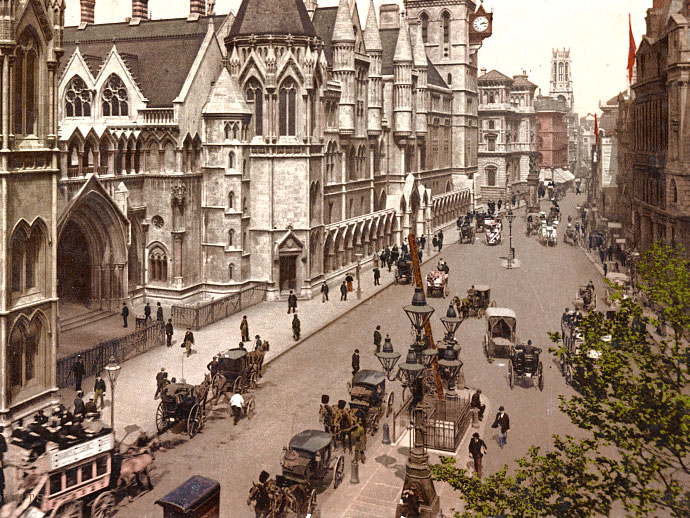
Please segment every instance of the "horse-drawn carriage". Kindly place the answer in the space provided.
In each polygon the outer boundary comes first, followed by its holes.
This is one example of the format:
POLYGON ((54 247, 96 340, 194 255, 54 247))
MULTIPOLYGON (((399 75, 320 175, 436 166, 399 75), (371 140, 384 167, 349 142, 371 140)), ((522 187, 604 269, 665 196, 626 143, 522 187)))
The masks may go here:
POLYGON ((394 392, 386 393, 385 385, 386 377, 384 373, 372 370, 361 370, 356 373, 350 385, 348 381, 348 390, 351 399, 349 404, 350 409, 354 411, 357 418, 361 420, 363 426, 368 433, 375 435, 378 429, 378 424, 384 413, 386 417, 392 412, 394 400, 394 392))
POLYGON ((172 429, 186 432, 192 439, 203 427, 206 420, 206 404, 210 381, 207 376, 201 385, 195 386, 184 383, 172 383, 164 386, 161 392, 161 401, 156 411, 156 425, 159 433, 172 429))
POLYGON ((405 259, 401 259, 397 262, 394 280, 394 284, 410 284, 413 279, 412 267, 411 262, 405 259))
POLYGON ((190 518, 218 518, 220 514, 220 484, 215 480, 196 475, 154 503, 164 508, 164 518, 175 518, 179 517, 190 518))
POLYGON ((467 297, 463 299, 455 296, 452 303, 456 306, 458 313, 464 320, 470 317, 475 317, 482 318, 488 307, 496 305, 495 301, 492 301, 490 297, 490 286, 479 285, 471 287, 467 291, 467 297))
POLYGON ((432 297, 441 297, 445 298, 449 293, 448 282, 449 274, 445 271, 436 270, 428 273, 426 279, 426 288, 427 296, 432 297))
POLYGON ((461 226, 458 230, 459 234, 459 244, 474 244, 476 235, 475 228, 471 223, 467 222, 461 226))
POLYGON ((573 227, 569 224, 564 234, 563 242, 572 246, 576 246, 578 241, 577 233, 573 227))
POLYGON ((560 209, 555 206, 551 206, 550 209, 549 213, 546 217, 547 224, 551 225, 552 224, 560 220, 560 209))
POLYGON ((539 357, 541 349, 527 345, 518 345, 511 348, 510 352, 509 375, 509 383, 511 390, 516 383, 521 385, 525 380, 536 381, 539 390, 543 391, 544 384, 543 369, 543 365, 539 357))
POLYGON ((617 272, 608 272, 606 277, 612 284, 612 286, 607 285, 606 288, 605 299, 605 303, 615 309, 620 309, 620 300, 618 299, 614 300, 612 296, 614 293, 620 291, 623 299, 629 298, 631 294, 631 289, 630 278, 625 274, 617 272))
POLYGON ((502 242, 502 223, 499 221, 491 219, 492 220, 485 220, 484 226, 485 228, 485 237, 487 245, 492 246, 500 245, 502 242))
POLYGON ((489 361, 493 361, 494 357, 510 358, 512 348, 517 344, 516 329, 516 316, 512 309, 491 307, 486 310, 487 329, 484 340, 484 347, 485 353, 489 361))
POLYGON ((540 239, 542 244, 546 246, 556 246, 557 242, 557 232, 556 227, 547 224, 543 224, 541 228, 541 232, 540 239))
POLYGON ((594 310, 596 307, 597 296, 596 295, 594 286, 591 282, 587 285, 581 285, 578 290, 574 301, 574 305, 576 309, 583 309, 589 311, 594 310))
POLYGON ((253 356, 248 354, 245 349, 233 348, 219 354, 217 359, 218 363, 217 371, 213 378, 211 386, 212 396, 216 399, 225 392, 230 391, 234 393, 243 393, 248 389, 252 389, 256 387, 258 377, 260 376, 261 366, 256 362, 252 360, 253 356))
POLYGON ((541 217, 540 213, 529 213, 526 218, 527 222, 527 236, 532 236, 530 235, 539 233, 541 226, 541 217))

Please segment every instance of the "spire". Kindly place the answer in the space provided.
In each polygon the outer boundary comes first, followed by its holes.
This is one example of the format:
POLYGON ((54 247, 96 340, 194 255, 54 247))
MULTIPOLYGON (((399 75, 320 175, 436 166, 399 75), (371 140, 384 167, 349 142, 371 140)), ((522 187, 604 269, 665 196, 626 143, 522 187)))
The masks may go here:
POLYGON ((370 4, 365 27, 364 40, 367 51, 381 51, 383 50, 379 32, 378 22, 376 16, 376 11, 373 0, 370 0, 370 4))
POLYGON ((427 57, 422 32, 422 27, 421 23, 416 26, 415 35, 414 50, 413 55, 415 68, 427 68, 428 66, 427 57))
POLYGON ((352 18, 350 11, 348 0, 340 0, 337 12, 336 19, 333 31, 332 40, 335 43, 340 42, 351 43, 355 43, 355 37, 352 18))
POLYGON ((413 58, 410 38, 409 27, 406 16, 403 16, 401 26, 399 32, 394 55, 393 63, 404 62, 413 62, 413 58))

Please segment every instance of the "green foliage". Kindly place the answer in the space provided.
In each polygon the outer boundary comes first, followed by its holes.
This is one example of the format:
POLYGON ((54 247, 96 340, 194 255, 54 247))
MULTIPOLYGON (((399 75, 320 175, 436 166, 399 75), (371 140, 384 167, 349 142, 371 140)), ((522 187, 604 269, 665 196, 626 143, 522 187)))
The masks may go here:
POLYGON ((584 336, 583 346, 571 351, 562 344, 558 333, 549 333, 555 345, 551 352, 566 356, 575 373, 577 394, 568 398, 561 396, 560 408, 584 434, 585 439, 554 436, 553 450, 545 453, 534 447, 512 469, 507 468, 481 481, 458 469, 447 459, 433 469, 436 478, 447 482, 461 493, 465 506, 463 517, 476 516, 536 517, 567 516, 583 517, 608 515, 612 505, 622 506, 629 517, 644 517, 663 512, 678 518, 690 516, 690 353, 687 342, 690 329, 690 263, 684 258, 683 251, 657 245, 646 254, 639 265, 640 288, 674 331, 671 340, 652 339, 645 322, 658 323, 644 314, 642 307, 611 284, 612 297, 620 307, 611 320, 593 311, 581 322, 580 331, 584 336))

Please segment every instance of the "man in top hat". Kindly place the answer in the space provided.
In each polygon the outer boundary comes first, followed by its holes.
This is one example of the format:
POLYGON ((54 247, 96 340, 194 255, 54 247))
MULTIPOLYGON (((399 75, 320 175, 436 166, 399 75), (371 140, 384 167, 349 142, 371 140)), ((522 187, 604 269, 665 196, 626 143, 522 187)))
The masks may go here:
POLYGON ((507 442, 507 433, 510 428, 510 424, 509 417, 504 410, 504 406, 500 406, 494 422, 492 425, 492 428, 499 428, 498 441, 499 446, 503 448, 507 442))
POLYGON ((162 307, 160 302, 157 302, 157 321, 163 322, 164 320, 163 308, 162 307))
POLYGON ((322 422, 324 426, 324 431, 330 434, 335 414, 332 406, 328 404, 330 400, 329 395, 321 395, 321 404, 320 408, 319 415, 320 422, 322 422))
POLYGON ((161 390, 165 380, 167 379, 168 374, 165 369, 165 367, 161 367, 161 371, 156 374, 156 382, 157 388, 154 396, 154 400, 159 398, 161 390))
POLYGON ((74 401, 74 409, 73 413, 78 419, 83 420, 86 413, 85 408, 85 404, 83 400, 83 395, 84 395, 82 391, 78 391, 77 396, 74 401))
POLYGON ((481 403, 481 393, 482 393, 481 389, 477 389, 475 393, 471 396, 470 409, 477 408, 478 410, 478 418, 481 422, 485 411, 486 405, 481 403))
POLYGON ((87 417, 92 416, 94 416, 99 413, 95 403, 94 402, 94 397, 90 396, 85 404, 85 413, 87 417))
POLYGON ((85 367, 80 354, 78 354, 77 359, 72 367, 72 372, 74 376, 75 380, 75 389, 77 392, 82 390, 82 380, 86 373, 85 367))
POLYGON ((475 471, 478 478, 482 478, 482 456, 486 453, 487 447, 484 441, 482 440, 476 431, 473 435, 469 445, 469 452, 472 458, 473 458, 475 471))

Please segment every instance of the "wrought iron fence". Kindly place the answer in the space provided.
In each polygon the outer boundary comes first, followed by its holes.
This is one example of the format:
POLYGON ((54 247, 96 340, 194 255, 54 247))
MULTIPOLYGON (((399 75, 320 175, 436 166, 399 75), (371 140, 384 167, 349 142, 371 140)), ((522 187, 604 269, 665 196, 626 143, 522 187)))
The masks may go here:
POLYGON ((101 372, 111 356, 115 357, 117 361, 121 363, 131 358, 139 355, 153 348, 160 346, 165 343, 164 322, 155 321, 145 328, 138 329, 129 335, 104 342, 88 350, 59 359, 57 363, 57 385, 61 388, 66 387, 74 382, 72 369, 79 353, 85 366, 86 373, 85 377, 93 376, 101 372))
POLYGON ((192 305, 172 305, 172 312, 173 324, 177 327, 189 327, 196 330, 228 317, 242 310, 265 300, 267 286, 264 282, 212 301, 199 303, 192 305))

